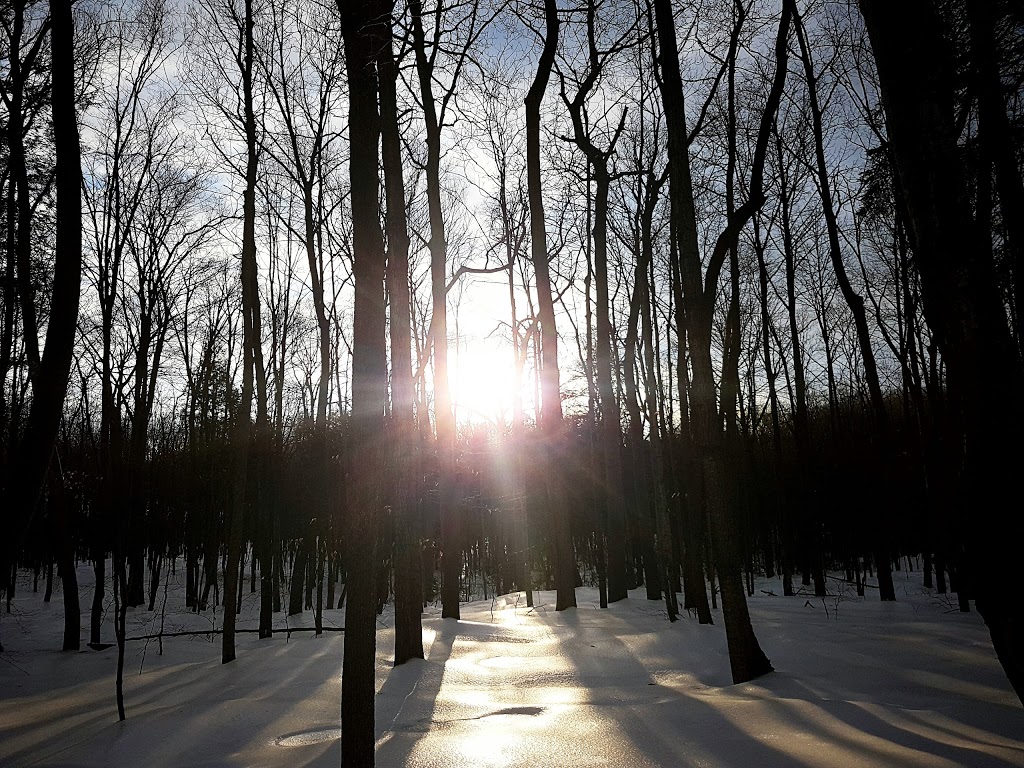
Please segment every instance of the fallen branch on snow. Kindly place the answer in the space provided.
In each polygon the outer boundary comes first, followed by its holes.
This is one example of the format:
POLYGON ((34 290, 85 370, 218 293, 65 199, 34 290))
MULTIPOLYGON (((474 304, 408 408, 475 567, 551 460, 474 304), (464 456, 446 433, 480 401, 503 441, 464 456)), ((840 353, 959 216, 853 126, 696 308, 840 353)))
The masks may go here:
MULTIPOLYGON (((214 635, 224 634, 222 629, 212 629, 211 630, 179 631, 152 634, 130 637, 126 637, 125 641, 149 640, 172 637, 214 635)), ((315 627, 298 627, 294 628, 272 630, 272 634, 284 634, 289 635, 296 632, 316 632, 315 627)), ((328 632, 345 632, 345 627, 330 627, 324 626, 321 631, 328 632)), ((259 633, 259 629, 235 629, 235 633, 259 633)))

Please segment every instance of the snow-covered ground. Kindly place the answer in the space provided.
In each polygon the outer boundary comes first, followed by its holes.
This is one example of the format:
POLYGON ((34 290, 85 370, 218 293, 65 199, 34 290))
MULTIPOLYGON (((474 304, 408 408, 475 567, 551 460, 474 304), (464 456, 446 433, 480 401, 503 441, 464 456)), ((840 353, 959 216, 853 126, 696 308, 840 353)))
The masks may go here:
MULTIPOLYGON (((1002 673, 979 615, 956 612, 955 602, 920 587, 920 572, 896 572, 898 603, 856 598, 849 589, 824 600, 803 595, 784 599, 779 581, 760 579, 750 605, 757 635, 777 671, 752 683, 731 687, 722 616, 716 611, 714 626, 699 626, 694 618, 668 624, 661 603, 647 602, 642 591, 602 612, 594 589, 578 589, 579 609, 555 613, 553 593, 539 592, 532 611, 517 594, 463 605, 461 622, 440 619, 438 609, 428 609, 424 618, 425 661, 390 667, 393 632, 387 611, 378 631, 377 766, 752 766, 1024 766, 1024 711, 1002 673)), ((59 589, 48 606, 25 575, 9 614, 0 615, 0 766, 338 766, 338 733, 343 633, 275 635, 270 641, 240 634, 237 662, 221 666, 219 638, 165 638, 161 656, 156 641, 129 643, 124 684, 128 721, 118 723, 114 695, 115 649, 60 653, 63 612, 59 589)), ((185 613, 176 583, 155 612, 129 612, 129 636, 164 630, 220 626, 220 615, 185 613)), ((92 574, 81 568, 83 638, 87 636, 92 574)), ((247 583, 243 626, 254 626, 258 604, 247 583)), ((325 611, 325 625, 342 625, 343 611, 325 611)), ((110 610, 103 640, 113 640, 110 610)), ((311 624, 310 611, 297 625, 311 624)))

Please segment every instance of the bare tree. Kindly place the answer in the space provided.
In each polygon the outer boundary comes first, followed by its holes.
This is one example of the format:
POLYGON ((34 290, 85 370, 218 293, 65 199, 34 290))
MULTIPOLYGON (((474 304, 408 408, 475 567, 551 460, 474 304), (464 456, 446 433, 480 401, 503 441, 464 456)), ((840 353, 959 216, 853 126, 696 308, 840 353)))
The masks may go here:
POLYGON ((734 248, 739 232, 764 202, 762 175, 770 129, 781 96, 786 73, 788 36, 793 9, 791 0, 785 1, 775 44, 775 72, 759 125, 748 199, 729 216, 709 258, 706 273, 702 280, 685 126, 685 114, 673 15, 668 0, 654 0, 660 48, 661 84, 668 131, 671 201, 677 229, 681 279, 686 304, 687 338, 692 370, 690 409, 695 448, 700 452, 705 499, 712 520, 731 664, 734 682, 744 682, 772 670, 754 635, 744 597, 735 538, 735 522, 723 496, 720 435, 716 415, 714 376, 711 360, 711 321, 719 275, 730 248, 734 248))
POLYGON ((538 365, 541 387, 539 426, 542 432, 544 454, 540 464, 545 467, 549 508, 552 514, 556 587, 556 611, 575 606, 575 559, 565 500, 565 480, 561 475, 558 449, 564 430, 558 366, 558 339, 554 310, 554 299, 550 276, 546 226, 541 181, 540 108, 555 59, 558 44, 559 22, 556 0, 545 0, 543 47, 536 73, 525 99, 526 131, 527 183, 530 212, 531 253, 535 276, 538 307, 540 361, 538 365))
POLYGON ((339 1, 349 89, 349 119, 350 171, 355 289, 352 374, 352 447, 347 470, 348 512, 346 565, 349 597, 346 604, 342 702, 342 764, 372 766, 374 762, 375 567, 376 522, 381 498, 380 463, 383 457, 381 441, 387 386, 385 327, 385 253, 379 215, 378 144, 380 135, 377 58, 388 34, 387 23, 393 5, 386 0, 365 0, 349 4, 339 1))
POLYGON ((423 593, 420 550, 421 524, 417 508, 417 438, 414 414, 415 394, 411 357, 412 327, 409 279, 409 240, 406 217, 406 191, 402 160, 396 87, 398 71, 393 42, 393 31, 390 24, 378 57, 382 145, 381 149, 385 184, 387 227, 387 292, 390 316, 391 368, 391 435, 396 452, 395 465, 396 488, 392 508, 395 530, 394 556, 395 568, 395 664, 399 665, 412 658, 423 658, 422 623, 423 593))
MULTIPOLYGON (((297 190, 301 222, 290 230, 305 251, 318 334, 319 368, 315 421, 324 481, 329 477, 328 408, 331 393, 332 357, 332 329, 325 299, 326 259, 324 249, 324 232, 328 213, 325 189, 329 182, 333 138, 332 123, 337 117, 343 63, 340 42, 332 12, 314 4, 272 3, 267 42, 256 51, 274 113, 263 117, 266 128, 261 142, 268 156, 297 190)), ((325 486, 318 495, 323 504, 310 512, 316 523, 304 536, 303 565, 312 553, 316 571, 323 558, 319 553, 331 536, 330 496, 325 486)), ((293 594, 300 593, 304 567, 293 570, 293 594)), ((317 631, 322 631, 322 600, 319 596, 315 619, 317 631)), ((323 587, 318 578, 317 595, 323 587)), ((290 215, 284 220, 291 225, 290 215)))
POLYGON ((596 378, 601 408, 599 423, 603 461, 603 504, 608 523, 608 601, 613 602, 627 597, 625 552, 626 519, 620 458, 621 432, 619 407, 613 387, 612 366, 612 327, 610 317, 608 264, 608 206, 610 185, 615 177, 608 167, 625 124, 627 109, 622 107, 617 125, 610 133, 603 149, 594 144, 594 128, 584 124, 587 103, 594 89, 600 85, 610 59, 635 43, 633 25, 629 24, 603 50, 599 48, 597 25, 598 4, 591 0, 586 7, 587 49, 586 70, 571 99, 567 93, 565 80, 562 76, 562 96, 571 116, 574 134, 573 141, 586 157, 594 182, 593 214, 594 276, 596 283, 596 378))
POLYGON ((448 243, 442 201, 440 172, 442 132, 453 108, 460 81, 477 41, 490 20, 482 14, 479 1, 446 6, 444 0, 438 0, 429 14, 425 14, 420 0, 409 0, 412 29, 412 45, 426 132, 426 180, 430 233, 427 245, 430 253, 432 310, 431 327, 433 342, 433 385, 435 420, 438 448, 438 492, 441 508, 443 561, 442 578, 442 616, 459 619, 459 575, 461 571, 462 550, 452 494, 455 465, 455 421, 451 403, 447 343, 448 243), (438 61, 439 55, 450 59, 450 69, 438 100, 434 91, 435 83, 441 83, 438 61), (424 23, 425 15, 432 28, 432 39, 427 40, 424 23))
MULTIPOLYGON (((252 0, 210 0, 193 8, 193 24, 210 46, 219 46, 216 51, 229 50, 230 57, 216 56, 209 50, 197 49, 197 63, 211 66, 216 78, 197 77, 198 96, 212 111, 229 138, 226 146, 218 147, 222 160, 243 182, 240 274, 242 322, 242 384, 233 431, 233 456, 230 513, 226 518, 227 555, 224 578, 224 630, 222 638, 222 662, 227 663, 235 659, 234 634, 240 564, 244 542, 243 524, 246 506, 246 489, 252 439, 265 432, 268 419, 266 396, 266 378, 261 339, 262 328, 256 252, 256 201, 259 148, 255 84, 255 33, 257 21, 252 0), (255 400, 256 424, 251 419, 255 400)), ((261 614, 268 610, 267 600, 261 600, 261 614)))
POLYGON ((1001 513, 1006 494, 1015 492, 1014 481, 1020 450, 1005 450, 1000 436, 1005 429, 1019 429, 1024 422, 1019 394, 1024 376, 996 286, 990 248, 983 242, 992 236, 973 220, 954 122, 953 59, 938 8, 929 0, 921 0, 890 6, 868 0, 860 2, 875 58, 889 137, 909 217, 911 238, 920 271, 923 307, 947 369, 951 404, 958 413, 959 452, 965 463, 964 483, 971 502, 957 514, 961 522, 969 515, 972 523, 962 529, 977 606, 988 625, 997 654, 1018 696, 1024 699, 1021 627, 1011 589, 1016 536, 1008 535, 1001 513))
MULTIPOLYGON (((22 493, 34 516, 48 467, 32 467, 38 476, 30 481, 34 486, 19 487, 19 423, 29 390, 34 391, 40 373, 39 328, 41 316, 45 318, 45 295, 38 295, 33 266, 33 214, 38 212, 38 204, 52 192, 52 174, 48 173, 42 185, 30 185, 29 149, 42 131, 43 114, 48 103, 52 109, 52 66, 46 67, 44 44, 51 24, 51 17, 39 14, 43 4, 17 2, 4 9, 3 24, 9 72, 0 91, 6 111, 4 177, 6 213, 3 332, 0 353, 0 422, 4 444, 0 452, 0 486, 5 492, 22 493), (17 337, 14 331, 20 320, 21 331, 19 346, 23 348, 27 378, 20 378, 15 355, 17 337), (7 395, 8 374, 22 385, 19 397, 14 389, 7 395)), ((13 565, 16 561, 17 545, 26 533, 20 525, 14 525, 0 551, 0 582, 10 603, 15 584, 13 565)), ((73 611, 67 618, 77 625, 65 628, 65 644, 78 648, 77 614, 73 611)))
MULTIPOLYGON (((822 116, 817 90, 817 79, 802 19, 798 13, 794 13, 795 25, 809 98, 808 102, 811 114, 818 182, 828 237, 830 259, 843 296, 853 316, 879 439, 882 446, 891 445, 889 421, 882 392, 863 300, 850 283, 842 258, 839 228, 832 198, 831 186, 824 151, 822 116)), ((875 549, 875 563, 878 573, 881 600, 895 600, 895 591, 891 576, 890 555, 883 543, 878 542, 875 549)), ((881 521, 876 521, 875 537, 884 541, 884 530, 881 521)))

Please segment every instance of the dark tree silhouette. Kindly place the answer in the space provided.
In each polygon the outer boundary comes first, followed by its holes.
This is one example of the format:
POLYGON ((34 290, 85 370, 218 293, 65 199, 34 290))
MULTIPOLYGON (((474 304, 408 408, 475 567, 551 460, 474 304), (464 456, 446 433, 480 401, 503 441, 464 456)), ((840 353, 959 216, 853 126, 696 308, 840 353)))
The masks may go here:
MULTIPOLYGON (((50 100, 54 129, 54 184, 56 193, 55 258, 49 317, 38 369, 32 381, 32 401, 15 471, 9 481, 18 485, 11 497, 22 500, 32 515, 43 491, 48 470, 54 473, 53 483, 64 482, 53 455, 73 360, 79 300, 82 259, 81 200, 81 154, 76 114, 75 90, 74 25, 70 2, 53 1, 50 5, 51 49, 51 83, 50 100)), ((63 580, 65 615, 63 650, 78 650, 80 643, 80 613, 73 547, 66 508, 58 499, 55 520, 55 533, 59 572, 63 580)), ((31 297, 21 296, 25 317, 36 312, 31 297)), ((13 547, 21 536, 19 530, 6 546, 13 547)), ((19 273, 29 265, 19 264, 19 273)))
POLYGON ((377 58, 387 39, 391 5, 387 0, 363 0, 349 4, 339 1, 349 88, 349 114, 350 172, 355 290, 353 337, 351 427, 353 444, 346 473, 347 503, 346 554, 348 600, 346 604, 342 700, 342 764, 372 766, 374 761, 375 568, 376 523, 380 504, 383 421, 387 389, 385 325, 385 251, 379 215, 378 146, 380 135, 377 58))
POLYGON ((1024 409, 1020 397, 1024 376, 998 291, 990 249, 983 245, 991 234, 972 217, 964 169, 956 142, 953 57, 938 9, 930 0, 918 0, 891 6, 871 0, 860 0, 877 66, 888 133, 909 217, 911 239, 916 253, 924 312, 947 367, 950 404, 956 411, 964 467, 964 496, 958 500, 955 523, 964 534, 967 563, 978 608, 990 630, 997 655, 1019 697, 1024 700, 1024 631, 1012 596, 1015 541, 1020 531, 1006 528, 1005 500, 1017 496, 1014 479, 1021 457, 1019 445, 1002 440, 1004 430, 1018 431, 1024 423, 1024 409))
POLYGON ((540 462, 544 468, 547 490, 547 504, 551 513, 557 593, 556 610, 576 607, 575 590, 575 559, 567 510, 565 480, 562 474, 559 452, 564 430, 559 375, 557 328, 555 324, 554 300, 550 276, 547 237, 541 179, 540 109, 554 62, 559 32, 558 8, 555 0, 544 0, 544 42, 536 73, 526 97, 525 103, 527 180, 530 214, 531 253, 535 273, 540 333, 540 374, 542 390, 539 421, 542 438, 540 462))
POLYGON ((417 439, 414 415, 415 393, 411 354, 411 305, 409 285, 409 240, 406 217, 406 190, 402 160, 396 88, 398 69, 393 48, 393 34, 390 27, 378 57, 382 143, 381 148, 386 200, 387 252, 387 289, 391 354, 391 438, 395 453, 394 484, 391 505, 395 528, 394 558, 395 568, 395 664, 399 665, 410 659, 423 657, 422 624, 421 620, 423 593, 420 550, 421 524, 417 503, 417 439))

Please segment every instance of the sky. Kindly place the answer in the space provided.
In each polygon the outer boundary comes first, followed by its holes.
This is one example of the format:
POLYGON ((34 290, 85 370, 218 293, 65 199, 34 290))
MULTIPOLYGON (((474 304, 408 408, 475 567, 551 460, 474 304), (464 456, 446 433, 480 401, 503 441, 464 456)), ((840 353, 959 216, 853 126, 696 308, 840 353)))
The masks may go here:
MULTIPOLYGON (((489 55, 482 63, 492 78, 481 92, 479 71, 466 69, 450 114, 459 123, 446 127, 442 185, 453 200, 448 223, 450 252, 449 275, 462 265, 481 266, 488 263, 486 254, 494 245, 495 233, 488 223, 488 196, 494 193, 495 162, 488 156, 483 134, 483 107, 487 105, 510 134, 513 163, 522 166, 522 95, 532 75, 538 48, 532 34, 506 14, 490 29, 480 47, 489 55), (494 106, 497 92, 507 95, 507 101, 494 106)), ((513 378, 512 352, 505 323, 509 315, 507 288, 500 275, 463 277, 449 301, 451 383, 459 421, 506 422, 511 418, 513 378)), ((190 93, 210 77, 205 69, 196 72, 196 52, 176 35, 154 88, 180 87, 186 106, 174 119, 174 129, 190 131, 188 154, 209 158, 210 184, 229 212, 237 214, 240 208, 240 185, 210 147, 215 138, 229 157, 235 143, 204 128, 205 113, 190 104, 190 93)), ((565 272, 578 257, 581 224, 565 234, 557 231, 567 218, 584 215, 579 193, 569 188, 571 173, 546 156, 544 161, 550 243, 566 235, 559 258, 565 272), (560 197, 568 202, 562 210, 560 197)), ((563 393, 583 390, 573 325, 582 323, 582 267, 577 267, 575 287, 565 295, 565 303, 556 307, 561 345, 563 393)), ((566 131, 556 75, 552 78, 545 101, 545 153, 561 153, 561 161, 574 154, 558 136, 566 131), (559 114, 562 125, 551 122, 559 114)), ((328 238, 326 257, 338 268, 338 312, 347 331, 351 293, 349 261, 343 238, 328 238)), ((721 217, 715 190, 720 184, 721 170, 712 164, 701 224, 713 238, 718 232, 721 217)), ((706 85, 697 74, 711 61, 705 52, 684 46, 685 61, 694 77, 690 111, 698 111, 706 85)), ((240 227, 226 224, 215 252, 236 260, 240 242, 240 227)), ((294 291, 303 297, 305 315, 312 316, 303 253, 299 254, 294 291)), ((804 336, 811 380, 821 365, 811 322, 804 336)), ((596 121, 604 104, 615 101, 615 84, 609 79, 595 97, 593 112, 596 121)), ((338 152, 344 153, 344 98, 339 97, 335 122, 338 152)), ((265 294, 270 259, 261 221, 260 262, 265 294)), ((328 196, 345 196, 344 167, 339 165, 328 196)), ((422 152, 422 138, 415 117, 409 127, 409 148, 422 152)), ((528 418, 534 410, 528 367, 522 392, 528 418)), ((414 95, 399 89, 409 115, 418 114, 414 95)), ((841 157, 846 175, 855 174, 854 159, 848 152, 841 157)), ((526 316, 526 289, 518 287, 519 317, 526 316)), ((345 227, 343 205, 330 225, 335 231, 345 227)), ((84 285, 86 311, 94 306, 92 285, 84 285)), ((627 290, 618 291, 620 327, 627 290)), ((94 126, 82 132, 87 141, 99 142, 94 126)), ((184 3, 170 3, 182 23, 184 3)), ((568 23, 564 27, 566 39, 580 32, 568 23)), ((405 75, 413 92, 417 87, 410 70, 405 75)), ((416 174, 413 162, 406 165, 410 180, 416 174)), ((298 375, 294 375, 289 391, 297 391, 298 375)), ((565 276, 556 279, 556 289, 564 288, 565 276)), ((265 163, 265 174, 276 168, 272 162, 265 163)), ((579 172, 581 159, 576 151, 574 161, 579 172)), ((419 242, 421 270, 425 250, 419 242)), ((335 407, 346 398, 335 394, 335 407)), ((109 81, 109 67, 101 72, 109 81)), ((698 155, 702 143, 693 144, 698 155)), ((301 250, 293 238, 292 249, 301 250)), ((617 257, 612 237, 613 260, 617 257)), ((265 119, 272 124, 271 110, 265 119)))

